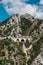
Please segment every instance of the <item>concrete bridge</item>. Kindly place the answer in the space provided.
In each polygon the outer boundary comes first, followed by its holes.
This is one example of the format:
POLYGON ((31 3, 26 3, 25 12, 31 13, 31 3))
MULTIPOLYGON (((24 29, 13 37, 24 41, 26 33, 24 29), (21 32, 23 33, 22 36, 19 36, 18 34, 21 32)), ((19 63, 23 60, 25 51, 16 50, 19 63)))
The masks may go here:
POLYGON ((19 38, 15 38, 10 36, 8 38, 13 40, 15 42, 19 41, 20 43, 22 39, 23 40, 24 40, 25 43, 26 41, 26 39, 28 39, 31 43, 32 38, 22 38, 24 37, 19 38))

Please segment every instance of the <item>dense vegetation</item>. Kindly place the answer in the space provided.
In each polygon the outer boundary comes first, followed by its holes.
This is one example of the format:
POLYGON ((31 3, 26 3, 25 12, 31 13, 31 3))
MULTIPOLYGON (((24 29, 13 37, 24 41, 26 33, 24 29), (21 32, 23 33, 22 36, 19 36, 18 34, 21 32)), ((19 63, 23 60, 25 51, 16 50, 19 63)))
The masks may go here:
POLYGON ((21 23, 22 35, 28 34, 27 33, 28 29, 31 25, 31 21, 28 20, 24 18, 21 18, 21 23))
MULTIPOLYGON (((0 63, 1 65, 8 65, 8 63, 10 63, 10 65, 14 65, 14 62, 13 59, 11 60, 12 57, 12 53, 13 53, 13 56, 15 60, 18 61, 16 63, 18 65, 19 64, 19 65, 26 65, 26 54, 24 53, 24 51, 23 51, 23 43, 26 46, 26 48, 29 48, 30 45, 33 44, 28 41, 28 38, 25 43, 23 39, 21 40, 21 42, 13 42, 13 41, 11 41, 12 40, 7 38, 7 39, 5 39, 0 41, 0 49, 1 51, 0 51, 0 63), (8 56, 6 55, 6 51, 8 51, 8 53, 7 52, 8 56), (5 49, 7 50, 5 51, 5 49), (5 57, 3 58, 3 57, 5 57), (6 56, 7 56, 7 57, 6 56), (7 59, 8 58, 8 59, 7 59), (16 59, 17 58, 17 59, 16 59)), ((31 49, 30 56, 32 58, 28 59, 27 64, 29 64, 30 65, 32 61, 34 60, 34 58, 40 53, 40 48, 41 48, 41 45, 39 41, 37 43, 34 43, 33 48, 31 49)), ((41 40, 42 41, 42 40, 41 40)), ((28 52, 27 52, 28 53, 28 52)), ((27 54, 28 55, 28 54, 27 54)))

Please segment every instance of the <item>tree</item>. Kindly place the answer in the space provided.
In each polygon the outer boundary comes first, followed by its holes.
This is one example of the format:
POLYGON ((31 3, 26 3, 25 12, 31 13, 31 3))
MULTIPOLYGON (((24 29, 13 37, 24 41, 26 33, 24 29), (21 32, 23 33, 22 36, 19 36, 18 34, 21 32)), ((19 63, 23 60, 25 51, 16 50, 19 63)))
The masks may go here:
POLYGON ((27 49, 29 47, 31 43, 30 44, 28 39, 26 39, 25 47, 26 45, 27 49))

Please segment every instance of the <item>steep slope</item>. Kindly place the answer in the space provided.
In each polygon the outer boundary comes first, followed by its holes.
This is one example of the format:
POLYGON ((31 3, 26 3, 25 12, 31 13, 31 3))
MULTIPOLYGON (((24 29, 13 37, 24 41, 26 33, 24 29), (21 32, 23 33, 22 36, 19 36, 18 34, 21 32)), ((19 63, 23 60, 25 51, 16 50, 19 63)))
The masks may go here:
POLYGON ((34 19, 34 17, 29 14, 25 14, 20 16, 19 14, 15 14, 15 15, 11 17, 5 21, 1 23, 0 24, 0 35, 7 36, 12 35, 10 36, 17 37, 21 37, 27 35, 28 37, 29 33, 32 29, 33 29, 36 24, 37 26, 38 20, 34 19), (27 34, 27 33, 28 33, 28 34, 27 34))
MULTIPOLYGON (((43 56, 43 20, 39 20, 34 18, 34 17, 29 14, 25 13, 27 14, 22 15, 16 14, 5 21, 1 23, 0 24, 0 51, 1 49, 0 54, 0 64, 3 65, 3 64, 6 65, 4 64, 9 65, 9 64, 12 65, 36 65, 33 63, 35 63, 37 57, 37 55, 39 60, 39 56, 41 52, 41 56, 43 56), (35 61, 34 60, 35 58, 35 61)), ((43 64, 42 62, 41 65, 43 64)), ((39 64, 35 64, 37 65, 39 64)), ((40 62, 39 63, 40 65, 40 62)))
POLYGON ((34 18, 34 17, 29 14, 25 13, 27 14, 22 15, 16 14, 11 17, 5 21, 1 23, 0 24, 0 36, 12 36, 10 37, 20 38, 24 36, 27 37, 31 36, 32 34, 33 38, 35 36, 36 37, 40 36, 38 35, 42 33, 41 32, 43 33, 43 20, 39 20, 34 18), (35 35, 33 35, 33 34, 34 34, 35 35))
POLYGON ((16 38, 17 33, 19 36, 19 30, 21 32, 20 28, 19 27, 19 15, 15 15, 13 16, 6 21, 0 24, 0 30, 2 31, 2 35, 6 36, 11 35, 15 36, 16 38))

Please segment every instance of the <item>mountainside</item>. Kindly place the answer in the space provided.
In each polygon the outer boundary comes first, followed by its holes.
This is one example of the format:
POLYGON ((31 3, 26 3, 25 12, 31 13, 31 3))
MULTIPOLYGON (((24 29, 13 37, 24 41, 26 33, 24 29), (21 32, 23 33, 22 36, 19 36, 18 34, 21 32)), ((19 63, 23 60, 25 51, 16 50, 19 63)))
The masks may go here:
MULTIPOLYGON (((38 30, 38 26, 40 26, 40 25, 43 21, 38 22, 40 21, 34 18, 34 17, 29 14, 25 14, 20 16, 19 14, 15 14, 15 15, 5 21, 1 23, 0 24, 0 35, 5 36, 10 36, 8 35, 15 37, 17 37, 28 36, 32 30, 36 27, 38 30)), ((43 24, 42 23, 42 25, 43 25, 43 24)))
POLYGON ((3 65, 43 65, 43 20, 36 19, 32 16, 31 15, 26 13, 27 14, 22 15, 16 14, 14 15, 8 19, 1 23, 0 24, 0 51, 1 49, 0 54, 0 64, 3 65))

